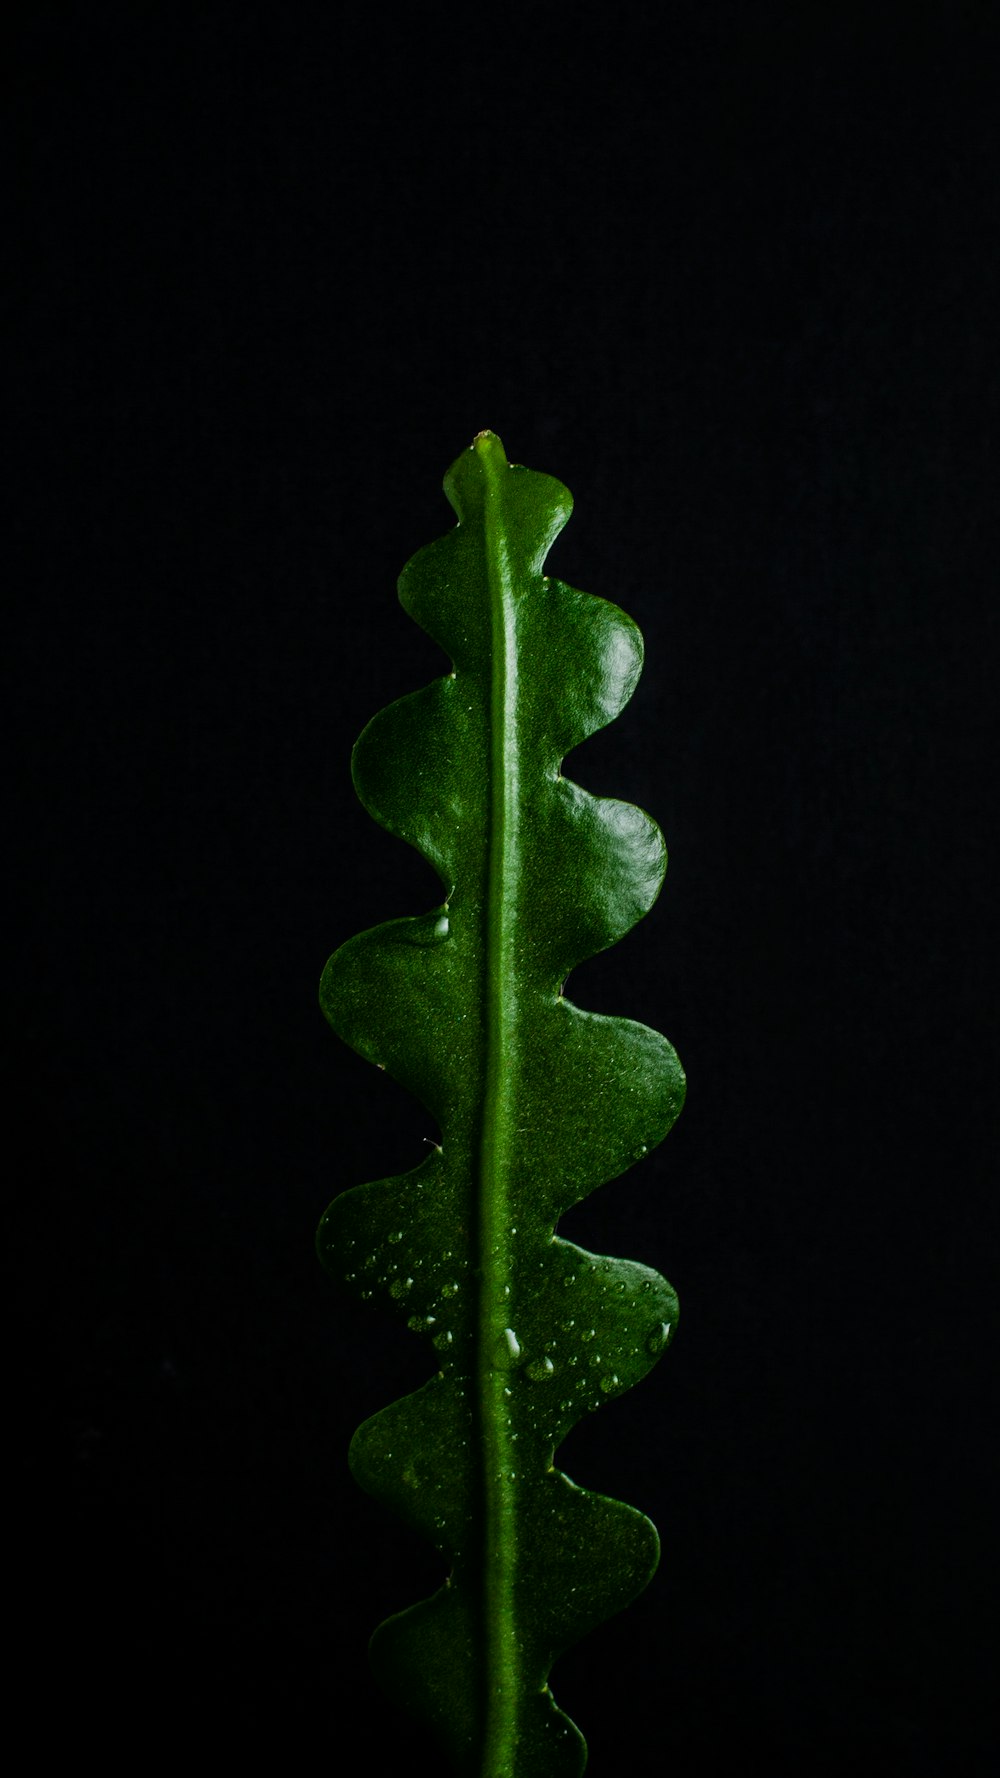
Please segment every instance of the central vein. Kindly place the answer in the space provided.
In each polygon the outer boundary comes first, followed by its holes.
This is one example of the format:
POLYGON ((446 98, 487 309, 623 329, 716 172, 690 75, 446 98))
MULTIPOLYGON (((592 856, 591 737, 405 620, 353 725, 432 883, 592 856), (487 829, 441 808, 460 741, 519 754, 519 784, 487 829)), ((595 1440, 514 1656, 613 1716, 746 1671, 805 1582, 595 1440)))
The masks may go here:
POLYGON ((519 784, 516 715, 517 669, 513 580, 504 521, 502 483, 508 470, 492 437, 476 442, 485 482, 484 543, 491 614, 490 803, 486 897, 485 1015, 486 1047, 479 1185, 480 1277, 478 1375, 479 1414, 484 1464, 484 1563, 485 1711, 482 1778, 499 1778, 510 1769, 517 1710, 518 1681, 514 1589, 517 1550, 515 1448, 512 1437, 509 1364, 517 1355, 516 1337, 509 1324, 511 1221, 508 1089, 511 1078, 517 1012, 513 960, 519 784))

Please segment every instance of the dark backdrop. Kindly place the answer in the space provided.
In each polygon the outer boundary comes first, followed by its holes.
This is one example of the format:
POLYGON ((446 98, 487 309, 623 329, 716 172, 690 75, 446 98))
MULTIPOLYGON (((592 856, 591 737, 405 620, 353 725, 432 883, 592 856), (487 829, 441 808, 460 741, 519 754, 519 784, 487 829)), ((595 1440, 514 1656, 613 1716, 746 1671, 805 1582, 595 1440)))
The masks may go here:
POLYGON ((573 978, 579 1002, 640 1017, 672 1036, 690 1074, 688 1108, 661 1151, 566 1221, 583 1243, 659 1265, 680 1289, 682 1332, 654 1376, 574 1432, 562 1455, 572 1476, 644 1507, 660 1525, 665 1555, 652 1588, 556 1668, 555 1692, 587 1732, 595 1775, 659 1767, 711 1775, 751 1756, 772 1772, 830 1773, 867 1754, 888 1773, 990 1770, 988 1299, 994 1210, 987 745, 996 608, 989 447, 996 428, 996 8, 694 3, 599 10, 261 7, 36 4, 19 15, 10 67, 22 319, 16 336, 12 778, 19 788, 10 977, 15 1098, 7 1244, 19 1321, 9 1363, 25 1498, 8 1531, 27 1583, 16 1612, 27 1688, 43 1687, 41 1725, 131 1762, 144 1745, 338 1761, 359 1725, 375 1770, 426 1755, 370 1684, 364 1643, 375 1622, 437 1584, 437 1561, 353 1487, 344 1458, 355 1425, 427 1374, 420 1343, 338 1297, 312 1257, 313 1225, 336 1190, 419 1159, 428 1115, 329 1035, 315 1005, 325 955, 359 928, 436 901, 430 868, 368 821, 349 787, 349 747, 374 711, 439 672, 442 658, 394 602, 398 569, 451 522, 439 478, 481 426, 574 490, 578 511, 550 559, 554 573, 623 604, 646 634, 647 671, 631 709, 573 762, 582 783, 645 805, 664 826, 673 862, 657 909, 624 943, 573 978))

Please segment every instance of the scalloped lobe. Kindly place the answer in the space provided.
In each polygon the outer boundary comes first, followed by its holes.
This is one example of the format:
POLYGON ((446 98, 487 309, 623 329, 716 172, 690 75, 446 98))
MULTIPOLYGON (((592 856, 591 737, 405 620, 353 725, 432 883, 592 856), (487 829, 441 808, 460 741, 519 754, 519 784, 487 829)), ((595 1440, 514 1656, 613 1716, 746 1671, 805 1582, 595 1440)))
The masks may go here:
POLYGON ((444 485, 460 523, 410 560, 398 583, 402 605, 448 653, 454 670, 375 715, 356 744, 352 766, 358 797, 376 820, 427 858, 446 890, 441 907, 359 933, 330 958, 320 983, 323 1012, 340 1037, 411 1090, 439 1123, 440 1143, 410 1174, 355 1187, 333 1200, 316 1237, 322 1263, 364 1302, 395 1315, 428 1341, 439 1369, 419 1391, 376 1412, 354 1435, 350 1466, 360 1484, 434 1543, 451 1567, 441 1591, 386 1621, 373 1638, 372 1660, 384 1684, 435 1730, 456 1771, 480 1778, 579 1778, 586 1746, 546 1686, 554 1657, 646 1586, 659 1557, 655 1527, 637 1510, 578 1487, 553 1467, 554 1454, 576 1421, 642 1379, 675 1333, 678 1301, 666 1279, 640 1263, 590 1254, 554 1233, 560 1215, 640 1159, 665 1136, 684 1102, 684 1074, 668 1040, 642 1024, 583 1011, 560 993, 568 970, 625 935, 657 900, 667 856, 658 826, 633 804, 593 796, 561 773, 562 756, 620 713, 635 689, 642 662, 642 636, 618 607, 543 576, 544 556, 573 506, 561 483, 507 463, 498 439, 481 434, 452 468, 444 485))
POLYGON ((643 664, 643 641, 636 623, 614 604, 555 580, 545 579, 517 609, 518 643, 527 656, 547 655, 549 669, 545 678, 526 687, 526 720, 536 723, 540 734, 548 739, 557 760, 616 718, 634 695, 643 664))
POLYGON ((457 835, 461 832, 475 794, 476 776, 463 767, 469 743, 469 709, 459 701, 455 679, 442 678, 388 707, 371 720, 356 743, 352 757, 352 776, 359 800, 378 823, 417 849, 435 868, 447 891, 453 887, 458 867, 457 835))
POLYGON ((528 801, 525 813, 528 859, 525 875, 525 900, 546 896, 548 920, 532 946, 539 973, 547 985, 558 986, 574 966, 620 940, 649 910, 660 892, 666 868, 666 848, 658 826, 636 806, 612 799, 594 797, 567 778, 560 777, 528 801), (560 867, 567 856, 575 860, 572 878, 560 867))

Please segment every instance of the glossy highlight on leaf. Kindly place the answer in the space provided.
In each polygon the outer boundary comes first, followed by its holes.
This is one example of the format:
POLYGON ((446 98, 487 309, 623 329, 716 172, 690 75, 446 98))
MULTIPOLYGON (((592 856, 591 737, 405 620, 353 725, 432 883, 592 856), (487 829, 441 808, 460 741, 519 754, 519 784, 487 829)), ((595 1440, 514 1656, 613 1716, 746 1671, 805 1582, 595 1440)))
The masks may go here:
POLYGON ((563 756, 619 713, 634 691, 643 659, 640 632, 618 607, 543 575, 544 557, 572 511, 569 493, 554 479, 508 463, 499 438, 481 432, 444 479, 459 524, 410 560, 399 582, 402 606, 448 653, 451 671, 373 717, 354 749, 356 792, 374 818, 429 859, 444 887, 439 907, 359 934, 333 954, 321 980, 321 1006, 337 1034, 411 1090, 437 1119, 443 1140, 412 1173, 343 1191, 320 1222, 318 1252, 335 1278, 430 1341, 439 1369, 419 1391, 378 1411, 354 1436, 349 1460, 358 1483, 427 1536, 445 1558, 449 1575, 438 1592, 386 1621, 372 1638, 372 1662, 386 1689, 434 1729, 458 1773, 471 1778, 578 1778, 587 1757, 582 1734, 554 1702, 547 1680, 555 1656, 632 1599, 649 1581, 659 1556, 655 1528, 638 1510, 579 1488, 554 1466, 554 1454, 576 1421, 644 1377, 673 1337, 677 1297, 660 1274, 636 1262, 590 1254, 554 1233, 560 1215, 645 1155, 668 1131, 683 1103, 684 1077, 671 1045, 647 1026, 578 1009, 562 992, 571 968, 624 935, 656 900, 667 861, 659 828, 631 804, 592 796, 562 774, 563 756))

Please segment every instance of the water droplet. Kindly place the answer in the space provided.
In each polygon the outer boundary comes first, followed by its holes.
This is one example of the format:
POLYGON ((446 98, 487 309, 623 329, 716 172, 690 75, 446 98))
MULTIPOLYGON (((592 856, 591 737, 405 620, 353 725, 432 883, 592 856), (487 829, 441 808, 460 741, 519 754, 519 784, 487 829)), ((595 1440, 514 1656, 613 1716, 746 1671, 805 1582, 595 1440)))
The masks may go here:
POLYGON ((527 1374, 532 1380, 539 1381, 549 1380, 554 1375, 555 1367, 549 1356, 542 1359, 532 1361, 527 1367, 527 1374))
POLYGON ((576 1274, 568 1274, 563 1278, 562 1282, 564 1288, 567 1288, 576 1282, 576 1274))
POLYGON ((596 1330, 594 1328, 590 1328, 581 1332, 580 1337, 583 1341, 588 1341, 594 1338, 596 1330))
POLYGON ((429 1315, 414 1315, 408 1319, 408 1326, 410 1330, 419 1333, 425 1333, 436 1323, 436 1317, 429 1315))
POLYGON ((405 1296, 412 1287, 414 1280, 409 1276, 404 1279, 400 1278, 395 1279, 390 1287, 390 1293, 392 1297, 398 1300, 405 1296))
POLYGON ((651 1355, 658 1355, 669 1342, 671 1334, 671 1322, 658 1322, 647 1336, 646 1344, 647 1350, 651 1355))
POLYGON ((441 913, 435 922, 433 930, 433 937, 439 941, 447 937, 449 933, 449 920, 447 914, 441 913))
POLYGON ((397 1230, 389 1233, 387 1238, 389 1243, 394 1245, 399 1243, 403 1237, 403 1230, 397 1230))
POLYGON ((515 1362, 521 1357, 521 1347, 519 1342, 513 1329, 508 1327, 504 1329, 504 1338, 510 1359, 515 1362))
POLYGON ((453 1342, 453 1335, 450 1329, 444 1330, 435 1336, 432 1343, 435 1349, 439 1351, 446 1350, 453 1342))
POLYGON ((619 1379, 617 1374, 611 1373, 603 1376, 600 1381, 601 1390, 605 1393, 609 1393, 619 1386, 619 1379))
POLYGON ((446 1298, 452 1298, 457 1295, 460 1287, 458 1283, 454 1281, 450 1281, 441 1287, 441 1295, 446 1298))

